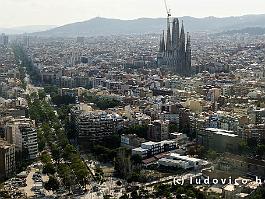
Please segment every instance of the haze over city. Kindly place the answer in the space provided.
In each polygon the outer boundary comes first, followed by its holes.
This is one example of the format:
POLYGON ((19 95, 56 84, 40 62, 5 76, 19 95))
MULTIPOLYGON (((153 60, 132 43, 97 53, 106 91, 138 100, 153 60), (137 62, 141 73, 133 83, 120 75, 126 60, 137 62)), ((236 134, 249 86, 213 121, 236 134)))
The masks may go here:
MULTIPOLYGON (((80 0, 55 0, 0 0, 1 9, 0 16, 0 27, 4 28, 33 25, 56 25, 58 26, 70 23, 87 20, 97 16, 110 18, 127 19, 132 19, 144 17, 152 18, 165 17, 165 8, 162 0, 80 0)), ((184 1, 168 0, 168 6, 172 11, 172 16, 186 16, 201 17, 214 16, 218 17, 231 16, 237 16, 249 14, 264 14, 265 1, 259 0, 253 0, 251 1, 245 0, 192 0, 184 1)))

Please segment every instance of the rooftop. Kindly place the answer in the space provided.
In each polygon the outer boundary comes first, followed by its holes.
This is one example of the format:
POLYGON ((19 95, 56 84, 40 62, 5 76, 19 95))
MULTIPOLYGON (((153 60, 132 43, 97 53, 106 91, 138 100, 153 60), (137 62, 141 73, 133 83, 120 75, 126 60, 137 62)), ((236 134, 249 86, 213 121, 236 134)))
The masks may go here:
POLYGON ((232 133, 235 133, 233 131, 223 130, 225 129, 210 128, 206 128, 206 131, 211 131, 213 133, 220 135, 232 137, 238 137, 238 135, 232 133))

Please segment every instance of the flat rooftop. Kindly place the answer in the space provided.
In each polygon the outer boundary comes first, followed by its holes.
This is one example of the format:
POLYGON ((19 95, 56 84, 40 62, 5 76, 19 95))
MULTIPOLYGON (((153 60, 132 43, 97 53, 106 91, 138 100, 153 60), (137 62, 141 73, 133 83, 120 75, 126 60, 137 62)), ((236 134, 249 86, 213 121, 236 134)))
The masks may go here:
POLYGON ((140 147, 138 148, 134 148, 133 151, 141 152, 145 152, 149 150, 147 149, 145 149, 140 147))
POLYGON ((239 136, 233 133, 235 132, 226 130, 223 129, 211 128, 207 128, 204 130, 209 131, 210 131, 215 134, 220 135, 232 137, 237 137, 239 136))
POLYGON ((190 161, 194 162, 203 161, 200 159, 194 158, 186 156, 183 156, 179 154, 175 153, 171 153, 170 156, 170 157, 180 159, 178 160, 190 161))

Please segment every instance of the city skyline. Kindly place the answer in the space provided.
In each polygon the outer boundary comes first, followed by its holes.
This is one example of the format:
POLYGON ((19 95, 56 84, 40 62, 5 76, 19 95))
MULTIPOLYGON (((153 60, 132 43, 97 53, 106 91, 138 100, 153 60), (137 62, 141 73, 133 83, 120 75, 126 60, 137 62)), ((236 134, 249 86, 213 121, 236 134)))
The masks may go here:
MULTIPOLYGON (((92 0, 88 2, 84 0, 77 0, 73 2, 69 0, 59 0, 55 2, 51 0, 41 1, 43 0, 27 0, 23 1, 15 0, 0 0, 2 10, 0 13, 1 20, 0 25, 1 28, 7 28, 23 26, 40 25, 55 25, 60 26, 65 24, 88 20, 95 17, 100 17, 124 19, 134 19, 143 17, 154 18, 165 17, 166 13, 163 0, 147 0, 143 1, 137 0, 128 0, 124 1, 118 0, 92 0)), ((192 0, 183 2, 181 1, 168 0, 168 5, 171 10, 173 16, 189 16, 202 18, 203 17, 212 16, 219 17, 238 16, 250 14, 263 14, 264 12, 265 2, 259 1, 260 0, 247 1, 233 0, 235 1, 222 0, 211 1, 209 0, 192 0), (240 9, 238 6, 240 3, 240 9)))

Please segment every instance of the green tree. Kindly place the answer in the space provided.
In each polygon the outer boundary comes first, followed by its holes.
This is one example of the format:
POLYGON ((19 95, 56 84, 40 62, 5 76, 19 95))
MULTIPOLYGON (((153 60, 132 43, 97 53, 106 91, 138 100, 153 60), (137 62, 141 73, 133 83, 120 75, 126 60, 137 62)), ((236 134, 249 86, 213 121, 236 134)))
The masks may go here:
POLYGON ((260 187, 252 194, 251 195, 250 199, 264 199, 265 197, 265 189, 264 185, 260 187))
POLYGON ((140 177, 138 179, 138 181, 145 181, 145 177, 144 179, 145 176, 141 175, 142 165, 142 157, 140 155, 136 154, 134 155, 132 155, 131 158, 133 172, 139 174, 136 176, 140 177))
POLYGON ((44 90, 39 90, 38 95, 38 96, 40 100, 44 100, 46 96, 46 94, 44 90))
POLYGON ((250 149, 247 143, 248 142, 246 142, 242 140, 241 140, 239 144, 239 151, 243 154, 247 154, 248 153, 250 149))
POLYGON ((108 109, 109 108, 113 108, 118 106, 122 103, 121 102, 111 97, 107 96, 96 96, 91 93, 88 93, 84 95, 84 98, 86 102, 90 103, 94 103, 99 109, 104 110, 108 109))
POLYGON ((76 174, 77 179, 81 186, 85 187, 86 183, 87 183, 87 179, 88 175, 89 174, 87 169, 83 167, 81 167, 81 168, 77 170, 76 168, 75 172, 75 176, 76 174))
POLYGON ((122 133, 125 134, 135 134, 139 137, 141 138, 145 138, 145 139, 147 138, 148 126, 146 125, 134 125, 132 126, 131 126, 123 131, 122 133))
POLYGON ((211 160, 215 160, 216 159, 218 155, 217 155, 216 151, 212 150, 208 150, 207 154, 207 158, 209 158, 211 160))
POLYGON ((67 164, 59 164, 58 167, 58 173, 60 177, 61 178, 63 183, 68 190, 70 194, 71 188, 75 183, 75 179, 70 168, 67 164))
POLYGON ((50 190, 54 191, 58 190, 60 185, 58 181, 54 176, 50 176, 48 182, 47 181, 44 185, 44 188, 49 191, 50 190))
POLYGON ((189 189, 186 194, 187 196, 192 198, 196 198, 196 195, 193 191, 189 189))
POLYGON ((56 144, 52 144, 51 151, 53 159, 58 163, 60 159, 61 155, 60 156, 60 151, 57 145, 56 144))
POLYGON ((102 169, 98 166, 97 166, 95 170, 95 178, 98 183, 101 184, 104 182, 104 173, 102 169))
POLYGON ((50 86, 45 86, 44 89, 45 93, 50 94, 51 97, 58 95, 59 89, 58 87, 53 85, 48 85, 50 86))
POLYGON ((40 157, 41 160, 43 164, 51 163, 52 162, 51 157, 47 151, 46 151, 42 152, 42 153, 40 157))
POLYGON ((71 160, 72 156, 73 155, 77 154, 77 152, 73 145, 68 144, 64 149, 63 154, 64 159, 69 160, 71 160))
POLYGON ((126 149, 124 148, 119 148, 117 151, 117 155, 114 162, 114 168, 117 176, 121 177, 122 178, 126 179, 130 176, 131 172, 131 160, 130 155, 126 149))
POLYGON ((78 182, 79 182, 81 186, 85 187, 89 173, 88 174, 88 170, 86 166, 78 154, 72 154, 71 159, 71 167, 75 174, 78 182))
POLYGON ((257 155, 261 156, 261 157, 265 155, 265 145, 258 145, 256 150, 257 154, 257 155))
POLYGON ((142 157, 140 155, 136 154, 135 154, 131 156, 131 159, 132 163, 138 165, 138 164, 142 164, 142 157))
POLYGON ((44 133, 38 130, 37 132, 37 136, 38 148, 40 152, 43 151, 46 145, 46 140, 44 135, 42 134, 44 133))
POLYGON ((56 95, 52 97, 52 102, 58 106, 73 104, 75 103, 75 97, 69 96, 64 96, 56 95))
POLYGON ((170 185, 166 184, 160 184, 154 187, 155 191, 156 198, 157 197, 165 197, 169 198, 171 196, 170 185))
POLYGON ((45 174, 49 174, 53 175, 56 171, 55 168, 52 163, 48 163, 44 165, 43 169, 43 173, 45 174))

